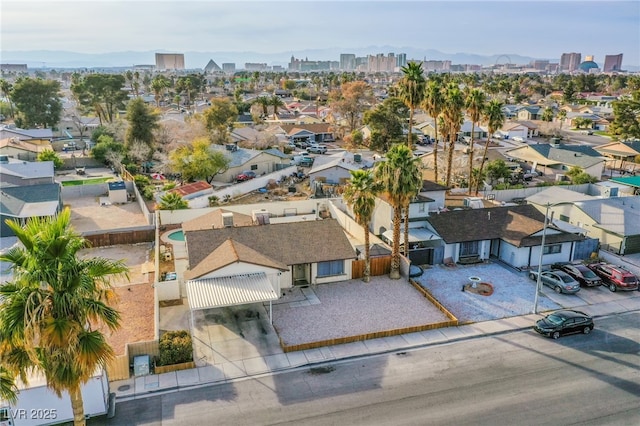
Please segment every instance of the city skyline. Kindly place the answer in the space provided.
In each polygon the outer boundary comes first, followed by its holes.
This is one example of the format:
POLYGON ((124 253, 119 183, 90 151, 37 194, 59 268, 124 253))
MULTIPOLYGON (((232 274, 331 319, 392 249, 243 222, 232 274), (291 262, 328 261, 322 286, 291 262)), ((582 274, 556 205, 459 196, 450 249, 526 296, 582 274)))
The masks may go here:
MULTIPOLYGON (((509 0, 505 1, 410 1, 406 2, 368 1, 351 0, 345 2, 323 1, 242 1, 230 2, 210 1, 183 2, 163 0, 157 1, 39 1, 2 1, 1 50, 8 55, 16 51, 53 50, 84 53, 135 52, 153 51, 172 52, 255 52, 268 55, 305 51, 318 52, 341 49, 343 53, 354 53, 350 50, 390 46, 399 54, 406 50, 437 50, 447 54, 465 53, 485 56, 515 54, 558 62, 564 52, 580 52, 583 57, 591 54, 602 68, 606 55, 624 54, 623 68, 640 66, 640 10, 636 1, 586 1, 568 0, 556 2, 509 0)), ((317 57, 313 60, 339 60, 337 56, 317 57)), ((185 63, 188 68, 203 67, 201 63, 185 63)), ((386 53, 372 50, 369 54, 386 53)))

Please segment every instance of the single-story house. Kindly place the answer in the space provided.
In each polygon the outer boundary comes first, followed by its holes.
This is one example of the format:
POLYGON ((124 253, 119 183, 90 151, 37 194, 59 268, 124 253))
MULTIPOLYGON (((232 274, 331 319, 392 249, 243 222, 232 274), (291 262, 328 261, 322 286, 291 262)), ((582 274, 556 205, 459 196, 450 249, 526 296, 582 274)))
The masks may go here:
POLYGON ((334 185, 344 185, 351 177, 350 171, 360 169, 361 165, 349 160, 343 155, 338 155, 337 157, 323 163, 315 162, 308 174, 310 181, 310 185, 312 188, 315 182, 324 183, 334 185))
POLYGON ((8 157, 3 154, 0 157, 0 187, 13 186, 22 186, 38 184, 54 184, 54 166, 52 161, 33 162, 23 161, 8 157))
MULTIPOLYGON (((492 257, 516 268, 530 268, 538 265, 545 219, 543 214, 531 205, 515 206, 465 210, 455 210, 430 216, 427 220, 432 231, 441 237, 445 244, 444 257, 460 263, 475 262, 488 259, 492 257)), ((585 244, 585 236, 565 231, 551 224, 546 229, 542 263, 547 264, 584 258, 590 254, 597 242, 589 241, 585 244)))
POLYGON ((14 236, 13 232, 5 223, 5 219, 15 219, 24 224, 26 220, 32 217, 50 217, 55 215, 62 210, 61 186, 57 183, 48 183, 23 186, 4 186, 0 192, 0 237, 14 236))
POLYGON ((621 192, 630 192, 634 195, 640 195, 640 176, 629 176, 625 177, 617 177, 611 178, 608 182, 612 182, 630 189, 626 190, 621 188, 621 192))
POLYGON ((10 138, 0 139, 0 155, 6 155, 12 158, 16 158, 20 160, 35 161, 40 153, 44 151, 53 149, 49 140, 45 139, 20 139, 16 137, 12 137, 10 138))
POLYGON ((281 125, 282 129, 286 132, 290 140, 320 143, 332 142, 335 140, 332 129, 330 131, 331 123, 311 123, 309 124, 285 124, 281 125))
POLYGON ((290 166, 290 157, 277 149, 258 150, 241 148, 234 144, 229 144, 225 146, 213 145, 211 149, 222 151, 230 160, 228 169, 223 173, 216 175, 214 180, 222 182, 231 182, 235 181, 236 176, 246 170, 252 171, 259 175, 270 173, 290 166))
POLYGON ((69 138, 80 137, 80 129, 82 129, 82 134, 83 138, 89 139, 93 131, 100 126, 100 120, 96 117, 73 117, 65 116, 67 117, 62 117, 57 127, 58 128, 57 135, 64 138, 69 137, 69 138))
POLYGON ((556 219, 584 229, 584 232, 588 237, 598 239, 603 248, 622 254, 640 253, 640 196, 613 196, 609 193, 609 197, 594 197, 562 188, 552 187, 526 198, 528 203, 542 211, 549 205, 549 210, 554 213, 556 219))
POLYGON ((529 130, 527 126, 524 125, 517 122, 506 122, 496 133, 500 134, 511 139, 515 137, 520 137, 524 139, 524 140, 528 139, 529 130))
POLYGON ((16 138, 20 140, 47 141, 51 142, 53 137, 53 133, 51 129, 23 129, 14 127, 11 125, 2 125, 0 128, 0 140, 7 138, 16 138))
POLYGON ((559 175, 563 175, 575 165, 590 175, 600 179, 604 170, 605 160, 599 153, 589 146, 573 146, 561 145, 557 147, 547 144, 531 144, 506 151, 505 155, 511 158, 526 162, 538 170, 542 169, 544 174, 553 173, 559 175))
POLYGON ((318 220, 265 224, 257 226, 226 226, 217 229, 185 230, 185 237, 189 260, 189 268, 185 275, 186 280, 196 280, 214 277, 251 273, 263 273, 276 288, 289 288, 295 285, 320 284, 347 280, 351 279, 351 263, 357 256, 342 227, 335 219, 318 220))
POLYGON ((531 105, 529 106, 525 106, 518 109, 517 114, 517 120, 540 120, 544 110, 541 106, 535 105, 531 105))
POLYGON ((635 158, 640 155, 640 141, 634 141, 622 142, 618 141, 594 147, 595 150, 611 160, 607 162, 607 166, 611 168, 623 168, 623 162, 629 162, 633 163, 635 158), (615 163, 619 160, 620 161, 619 166, 615 163))

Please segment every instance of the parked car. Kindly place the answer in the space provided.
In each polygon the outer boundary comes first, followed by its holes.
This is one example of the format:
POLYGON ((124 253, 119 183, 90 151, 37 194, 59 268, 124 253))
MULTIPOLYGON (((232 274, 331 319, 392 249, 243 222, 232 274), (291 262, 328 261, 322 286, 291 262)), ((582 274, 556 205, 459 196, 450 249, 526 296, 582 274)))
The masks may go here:
POLYGON ((243 171, 243 172, 236 176, 236 181, 239 182, 247 181, 255 178, 256 177, 256 173, 252 171, 243 171))
POLYGON ((321 154, 325 154, 327 151, 327 147, 323 145, 317 144, 312 144, 307 147, 307 151, 311 153, 321 154))
POLYGON ((586 266, 581 264, 561 263, 555 263, 550 267, 554 270, 559 270, 568 274, 578 281, 582 287, 593 287, 602 285, 602 281, 600 277, 596 275, 593 271, 586 266))
MULTIPOLYGON (((541 276, 541 282, 545 285, 553 289, 557 293, 576 294, 580 289, 580 284, 575 279, 565 272, 559 271, 542 271, 541 276)), ((537 281, 538 271, 530 271, 529 276, 532 280, 537 281)))
POLYGON ((314 162, 314 158, 310 157, 302 157, 298 163, 299 166, 304 167, 310 167, 312 166, 314 162))
POLYGON ((593 263, 586 266, 590 269, 603 280, 604 284, 607 285, 610 291, 614 292, 618 290, 627 291, 638 290, 639 284, 638 279, 634 274, 620 266, 615 265, 603 262, 598 263, 593 263))
POLYGON ((569 310, 560 310, 550 314, 535 323, 534 330, 542 335, 556 339, 563 335, 578 333, 590 334, 594 327, 593 318, 581 311, 569 310))

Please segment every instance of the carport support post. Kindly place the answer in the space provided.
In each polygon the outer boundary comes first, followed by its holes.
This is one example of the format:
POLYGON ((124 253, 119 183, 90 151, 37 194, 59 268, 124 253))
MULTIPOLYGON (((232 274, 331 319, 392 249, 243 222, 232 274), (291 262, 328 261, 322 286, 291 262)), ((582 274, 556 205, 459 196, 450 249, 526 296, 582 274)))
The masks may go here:
POLYGON ((541 277, 543 257, 544 248, 545 244, 546 230, 548 222, 548 217, 550 204, 547 202, 546 208, 542 236, 540 249, 538 270, 536 284, 535 298, 534 301, 533 313, 536 314, 538 313, 538 307, 539 295, 541 287, 541 277))
POLYGON ((272 302, 273 301, 269 300, 269 314, 270 324, 272 324, 272 302))

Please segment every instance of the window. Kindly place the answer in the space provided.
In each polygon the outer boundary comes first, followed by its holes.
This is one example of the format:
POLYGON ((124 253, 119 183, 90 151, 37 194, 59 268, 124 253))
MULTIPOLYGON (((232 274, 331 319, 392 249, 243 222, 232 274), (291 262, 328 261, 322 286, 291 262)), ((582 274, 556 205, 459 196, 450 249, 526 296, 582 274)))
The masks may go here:
POLYGON ((553 245, 549 245, 545 246, 543 250, 543 254, 554 254, 561 253, 562 244, 555 244, 553 245))
POLYGON ((560 220, 566 222, 570 222, 570 218, 567 216, 560 214, 559 217, 560 220))
POLYGON ((317 273, 318 277, 324 277, 329 276, 340 275, 344 274, 344 260, 335 260, 337 261, 319 262, 318 265, 318 271, 317 273))
POLYGON ((460 244, 460 257, 473 256, 477 256, 479 253, 479 242, 477 241, 472 241, 470 242, 464 242, 460 244))
POLYGON ((256 170, 258 169, 258 165, 254 165, 256 164, 252 165, 251 166, 251 170, 256 170))
POLYGON ((425 207, 426 203, 419 203, 418 206, 418 211, 421 212, 425 212, 425 207))

